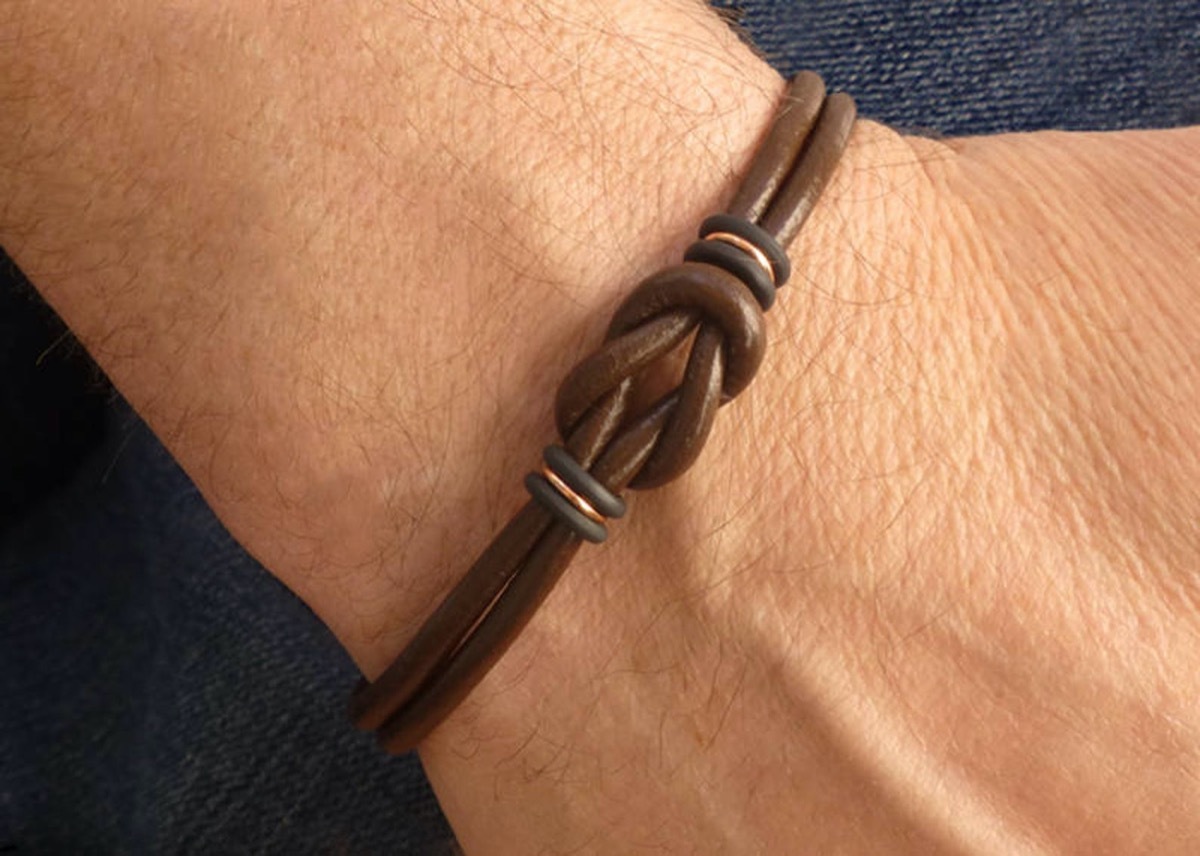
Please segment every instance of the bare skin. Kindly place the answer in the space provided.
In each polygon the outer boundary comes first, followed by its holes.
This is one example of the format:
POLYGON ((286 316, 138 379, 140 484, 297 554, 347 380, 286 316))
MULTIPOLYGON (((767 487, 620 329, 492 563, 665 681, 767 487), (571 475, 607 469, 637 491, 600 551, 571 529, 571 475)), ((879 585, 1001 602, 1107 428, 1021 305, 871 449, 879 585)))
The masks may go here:
MULTIPOLYGON (((723 413, 700 464, 676 484, 637 498, 607 546, 582 555, 520 640, 456 715, 422 747, 422 758, 467 853, 1195 852, 1200 845, 1199 426, 1200 137, 1195 130, 1104 135, 1039 134, 944 142, 909 139, 865 121, 814 220, 792 248, 799 272, 770 315, 771 349, 754 386, 723 413)), ((703 9, 686 3, 442 4, 174 8, 129 3, 102 22, 70 3, 18 2, 0 34, 21 46, 0 61, 0 239, 171 449, 239 540, 322 616, 368 674, 379 672, 522 497, 520 479, 551 435, 551 392, 571 363, 598 340, 609 310, 639 277, 676 258, 701 216, 720 208, 768 121, 783 83, 703 9)))

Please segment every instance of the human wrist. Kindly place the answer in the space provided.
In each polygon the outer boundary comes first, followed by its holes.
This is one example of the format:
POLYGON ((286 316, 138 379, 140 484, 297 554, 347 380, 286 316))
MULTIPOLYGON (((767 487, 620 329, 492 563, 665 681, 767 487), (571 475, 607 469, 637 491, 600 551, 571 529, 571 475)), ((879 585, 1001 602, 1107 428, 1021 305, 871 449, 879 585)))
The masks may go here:
POLYGON ((185 21, 142 6, 93 25, 56 6, 8 80, 40 79, 24 120, 5 125, 8 198, 2 239, 193 477, 236 537, 320 611, 355 653, 391 648, 461 568, 452 544, 484 542, 504 511, 488 506, 525 464, 488 456, 497 433, 532 437, 550 417, 528 405, 549 400, 563 350, 632 281, 674 254, 699 215, 713 209, 767 120, 782 83, 709 14, 687 5, 537 8, 557 30, 541 42, 524 3, 453 21, 405 20, 346 3, 327 20, 274 19, 268 11, 203 9, 185 21), (557 49, 561 86, 538 78, 547 49, 557 49), (421 52, 445 60, 430 44, 456 48, 432 76, 421 52), (335 36, 371 24, 368 44, 335 36), (324 64, 287 71, 301 50, 324 64), (77 131, 64 142, 57 131, 65 121, 77 131), (139 51, 117 50, 122 38, 139 44, 139 51), (154 88, 140 85, 158 62, 154 88), (483 75, 479 56, 499 65, 483 75))
MULTIPOLYGON (((647 766, 623 754, 666 725, 659 715, 683 726, 688 736, 659 743, 659 764, 691 763, 693 731, 715 738, 722 729, 722 701, 744 687, 738 675, 728 686, 712 683, 708 701, 693 709, 697 677, 690 669, 722 668, 726 638, 737 651, 732 663, 753 661, 758 673, 781 653, 772 643, 760 648, 744 624, 728 624, 719 613, 710 613, 723 638, 716 664, 710 656, 713 626, 703 621, 705 591, 716 574, 715 588, 725 588, 731 573, 747 583, 740 609, 762 613, 762 592, 743 561, 753 564, 761 542, 742 554, 740 535, 756 540, 763 529, 784 537, 789 521, 769 495, 735 496, 757 472, 776 482, 786 468, 760 460, 761 469, 745 472, 746 448, 778 447, 787 433, 760 431, 743 430, 733 461, 711 460, 678 482, 635 504, 636 519, 619 525, 620 534, 602 550, 581 558, 498 668, 424 748, 425 762, 453 819, 457 820, 481 772, 488 791, 511 793, 528 808, 532 798, 557 821, 574 815, 575 833, 611 828, 636 838, 643 822, 659 827, 656 834, 675 840, 666 818, 646 816, 607 786, 580 798, 572 812, 571 788, 541 787, 504 762, 519 758, 522 769, 555 763, 554 757, 609 732, 612 763, 621 771, 647 766), (583 815, 579 807, 601 808, 609 802, 623 806, 621 818, 583 815), (613 714, 630 724, 605 731, 613 714), (604 695, 605 707, 592 709, 586 699, 604 695), (731 545, 728 553, 713 549, 715 539, 731 545), (740 525, 727 527, 732 507, 740 525)), ((860 178, 870 176, 870 197, 891 191, 875 164, 890 165, 877 148, 919 171, 911 147, 878 126, 863 125, 860 142, 873 160, 851 160, 835 191, 861 205, 867 201, 860 178)), ((463 837, 468 848, 503 839, 515 853, 532 847, 520 842, 535 830, 508 828, 463 837)), ((742 792, 743 776, 708 771, 712 781, 728 782, 734 794, 742 792)), ((874 271, 856 274, 848 288, 869 288, 874 271)), ((900 251, 906 248, 908 233, 897 228, 888 237, 900 251)), ((745 748, 760 744, 739 725, 735 739, 745 748)), ((703 781, 680 781, 675 793, 697 793, 703 781)), ((870 246, 853 247, 874 261, 879 247, 875 235, 870 246)), ((762 696, 762 675, 756 676, 747 694, 762 696)), ((535 837, 543 842, 557 838, 538 826, 535 837)), ((487 794, 475 793, 466 803, 485 804, 487 794)), ((571 761, 572 775, 584 780, 599 772, 580 773, 571 761)), ((867 226, 900 225, 867 217, 867 226)), ((839 206, 838 216, 853 215, 854 207, 839 206)), ((755 386, 773 406, 772 390, 755 386)), ((647 791, 659 785, 648 769, 647 791)), ((822 271, 809 269, 804 278, 808 283, 822 271)), ((704 835, 694 828, 679 840, 704 835)), ((827 226, 825 238, 844 230, 827 226)), ((807 497, 819 503, 819 491, 807 497)))

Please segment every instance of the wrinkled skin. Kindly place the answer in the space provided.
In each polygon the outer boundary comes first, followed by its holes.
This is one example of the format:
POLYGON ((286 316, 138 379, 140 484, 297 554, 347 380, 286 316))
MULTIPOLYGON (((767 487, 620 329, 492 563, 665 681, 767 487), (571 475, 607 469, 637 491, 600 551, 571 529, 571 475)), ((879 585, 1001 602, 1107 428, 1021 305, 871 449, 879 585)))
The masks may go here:
MULTIPOLYGON (((467 853, 1195 852, 1200 846, 1200 508, 1197 413, 1200 345, 1200 136, 1193 130, 923 141, 863 121, 815 218, 792 248, 798 271, 769 317, 771 349, 754 385, 723 412, 700 463, 676 484, 638 497, 603 549, 587 549, 501 664, 422 748, 422 759, 467 853)), ((520 478, 552 435, 550 404, 557 380, 600 337, 609 311, 639 277, 676 258, 699 220, 730 195, 783 85, 705 10, 689 4, 431 4, 177 9, 131 4, 100 24, 67 3, 16 2, 8 28, 24 42, 0 73, 0 239, 187 469, 233 534, 326 621, 369 675, 380 671, 522 497, 520 478)))

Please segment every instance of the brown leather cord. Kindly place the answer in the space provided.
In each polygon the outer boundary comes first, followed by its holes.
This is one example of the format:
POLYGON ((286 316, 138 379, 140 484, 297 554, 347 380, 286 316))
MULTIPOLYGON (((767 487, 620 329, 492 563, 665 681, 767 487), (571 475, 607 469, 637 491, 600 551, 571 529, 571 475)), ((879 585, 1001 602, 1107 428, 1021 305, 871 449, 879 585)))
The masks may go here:
MULTIPOLYGON (((825 86, 820 76, 808 71, 802 71, 793 78, 784 101, 765 140, 760 144, 753 161, 727 209, 729 213, 756 223, 760 221, 768 206, 792 171, 798 156, 819 116, 825 99, 825 86)), ((780 241, 786 247, 788 242, 780 241)))
MULTIPOLYGON (((764 357, 765 343, 764 299, 745 281, 745 259, 727 270, 715 263, 686 262, 657 273, 641 283, 616 311, 602 345, 573 369, 559 388, 554 413, 565 450, 577 464, 571 477, 596 479, 595 492, 654 487, 675 479, 695 462, 710 432, 717 409, 748 387, 764 357), (653 365, 690 339, 690 348, 680 384, 642 412, 632 413, 633 395, 653 365)), ((542 603, 582 542, 570 508, 555 497, 554 509, 532 499, 511 519, 386 671, 375 682, 361 682, 352 699, 351 716, 360 728, 378 730, 381 743, 392 753, 410 750, 454 710, 501 656, 542 603)), ((802 227, 828 181, 847 142, 856 115, 852 99, 841 93, 827 97, 819 76, 805 71, 792 80, 785 100, 727 212, 759 228, 779 244, 745 256, 758 265, 763 257, 782 259, 781 252, 802 227)), ((754 288, 774 287, 756 272, 754 288)), ((718 262, 723 254, 706 254, 718 262)))

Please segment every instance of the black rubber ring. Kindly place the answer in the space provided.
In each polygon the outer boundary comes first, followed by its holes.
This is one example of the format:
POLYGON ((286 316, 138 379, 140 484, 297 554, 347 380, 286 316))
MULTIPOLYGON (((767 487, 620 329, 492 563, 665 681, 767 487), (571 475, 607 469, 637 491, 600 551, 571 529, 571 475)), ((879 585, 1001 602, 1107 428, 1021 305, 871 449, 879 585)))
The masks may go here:
POLYGON ((605 526, 587 517, 568 500, 541 475, 537 473, 530 473, 525 478, 524 484, 531 495, 536 501, 582 538, 593 543, 601 543, 606 540, 607 530, 605 526))
POLYGON ((684 256, 684 261, 706 263, 722 269, 735 276, 748 287, 764 311, 768 310, 774 303, 776 289, 772 284, 768 274, 756 260, 742 250, 730 244, 713 240, 700 240, 690 245, 684 256))
POLYGON ((710 216, 703 221, 699 231, 699 237, 703 239, 716 232, 727 232, 738 236, 758 247, 767 257, 771 264, 775 278, 775 288, 785 286, 790 276, 791 270, 790 260, 785 250, 771 234, 759 226, 740 217, 724 213, 710 216))
POLYGON ((604 517, 614 519, 623 517, 626 511, 626 504, 621 498, 613 493, 586 470, 562 446, 550 445, 544 449, 543 458, 549 469, 604 517))

